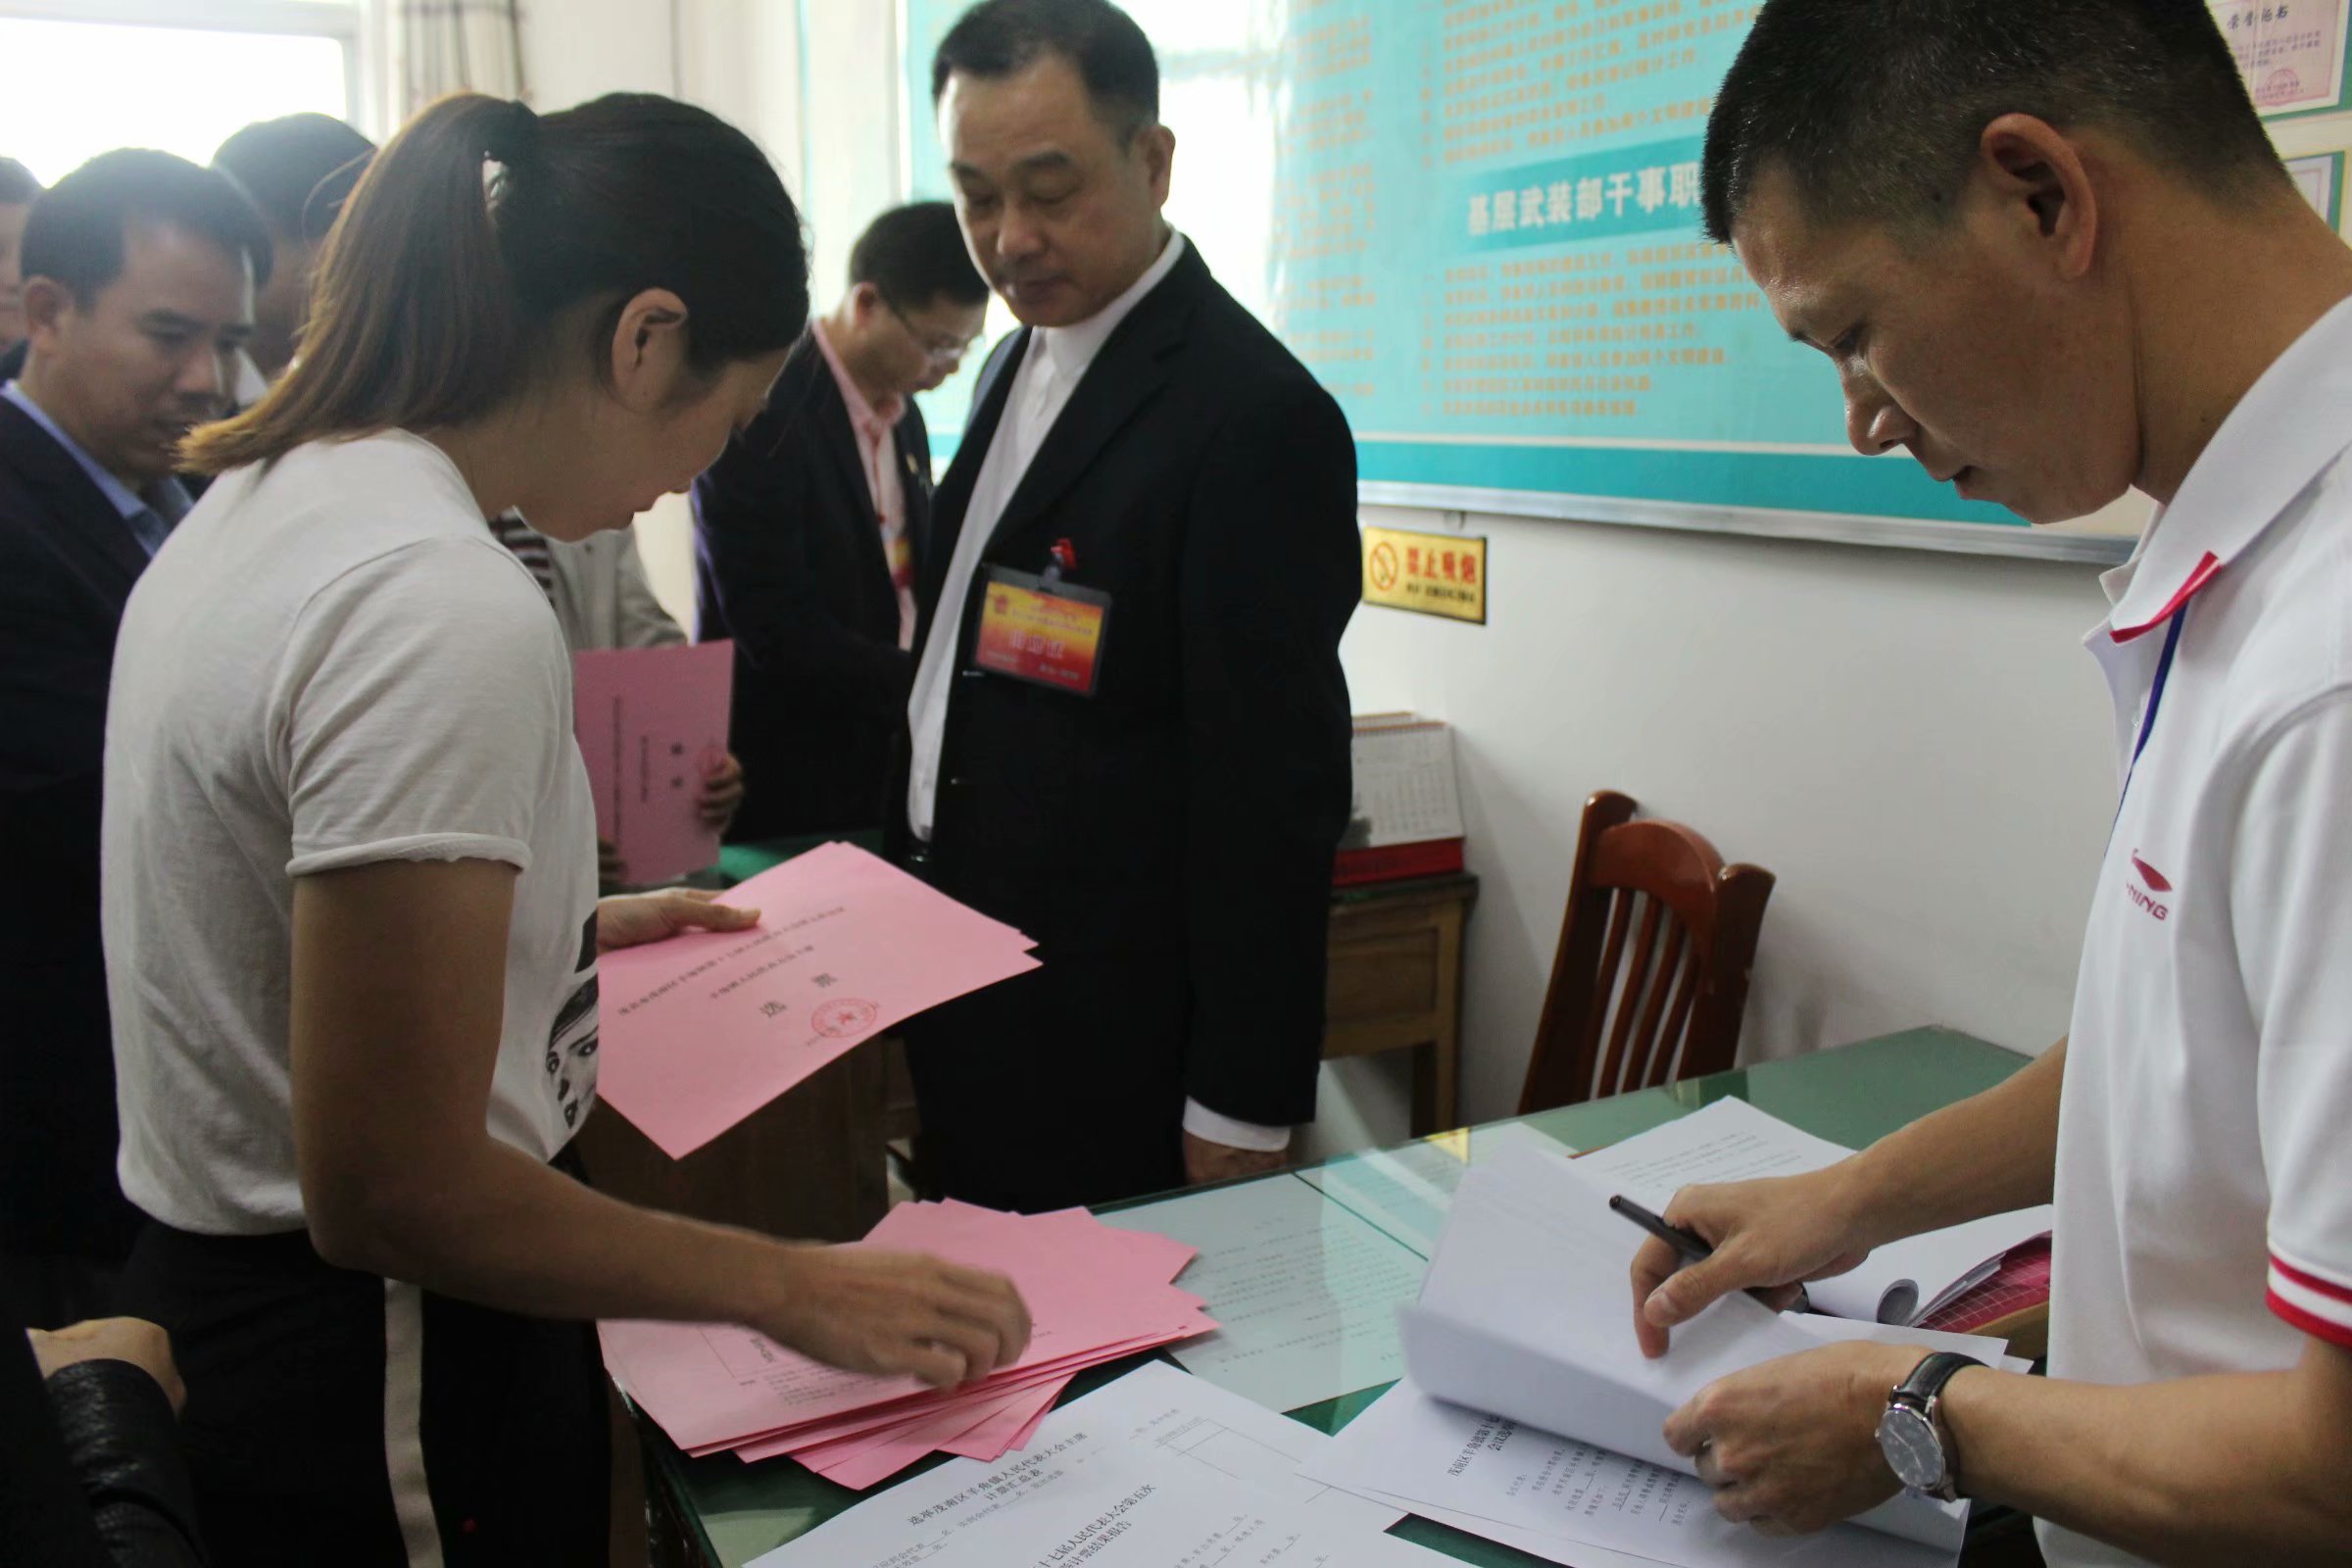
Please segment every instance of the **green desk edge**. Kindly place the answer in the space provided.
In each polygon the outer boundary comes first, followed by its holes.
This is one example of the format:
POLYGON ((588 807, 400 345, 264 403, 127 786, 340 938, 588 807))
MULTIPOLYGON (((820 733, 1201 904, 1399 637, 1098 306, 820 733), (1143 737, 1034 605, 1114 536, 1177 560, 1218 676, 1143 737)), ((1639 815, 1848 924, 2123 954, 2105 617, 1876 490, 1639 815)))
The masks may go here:
MULTIPOLYGON (((1999 1083, 2027 1064, 2029 1057, 1948 1029, 1928 1026, 1786 1061, 1773 1062, 1513 1119, 1580 1150, 1596 1148, 1650 1129, 1719 1099, 1740 1098, 1811 1134, 1857 1148, 1936 1109, 1999 1083)), ((687 1524, 699 1561, 733 1568, 797 1538, 885 1488, 859 1494, 821 1479, 787 1458, 748 1465, 728 1454, 697 1460, 684 1455, 641 1416, 649 1489, 664 1488, 687 1524)), ((1414 1516, 1391 1533, 1464 1562, 1495 1568, 1548 1568, 1544 1559, 1414 1516)), ((1383 1385, 1289 1412, 1317 1431, 1336 1433, 1387 1390, 1383 1385)), ((1128 1361, 1078 1378, 1066 1397, 1078 1397, 1133 1367, 1128 1361)), ((1289 1172, 1258 1180, 1295 1181, 1289 1172)), ((918 1475, 939 1459, 905 1472, 918 1475)))

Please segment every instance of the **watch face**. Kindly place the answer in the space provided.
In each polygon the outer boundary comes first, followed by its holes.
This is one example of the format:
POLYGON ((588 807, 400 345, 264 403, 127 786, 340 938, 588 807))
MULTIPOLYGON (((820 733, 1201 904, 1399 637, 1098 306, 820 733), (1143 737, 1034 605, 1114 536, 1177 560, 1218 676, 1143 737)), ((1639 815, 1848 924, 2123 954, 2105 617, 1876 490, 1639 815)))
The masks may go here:
POLYGON ((1915 1491, 1929 1491, 1940 1485, 1944 1479, 1945 1460, 1941 1445, 1929 1419, 1917 1410, 1897 1403, 1886 1408, 1878 1429, 1878 1442, 1898 1482, 1915 1491))

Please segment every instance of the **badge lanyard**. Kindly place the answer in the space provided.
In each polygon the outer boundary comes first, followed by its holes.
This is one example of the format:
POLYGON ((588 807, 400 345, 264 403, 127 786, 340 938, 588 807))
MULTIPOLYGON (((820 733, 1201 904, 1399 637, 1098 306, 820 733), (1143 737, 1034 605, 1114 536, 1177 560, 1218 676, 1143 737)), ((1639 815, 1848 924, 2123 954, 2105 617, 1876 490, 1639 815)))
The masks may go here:
POLYGON ((2187 606, 2184 602, 2170 617, 2166 638, 2155 672, 2147 705, 2135 742, 2119 802, 2117 816, 2118 821, 2141 757, 2148 745, 2154 731, 2187 612, 2187 606))

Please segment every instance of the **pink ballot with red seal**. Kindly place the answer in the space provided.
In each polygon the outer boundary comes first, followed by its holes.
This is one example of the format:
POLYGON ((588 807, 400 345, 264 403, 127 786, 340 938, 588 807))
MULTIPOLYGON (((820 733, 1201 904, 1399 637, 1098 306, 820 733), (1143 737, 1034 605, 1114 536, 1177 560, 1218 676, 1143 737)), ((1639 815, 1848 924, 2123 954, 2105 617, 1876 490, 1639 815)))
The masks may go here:
POLYGON ((666 882, 714 863, 719 852, 719 831, 701 819, 702 780, 728 756, 729 714, 733 667, 731 641, 582 652, 574 658, 575 732, 590 781, 599 836, 612 844, 620 858, 622 880, 633 883, 666 882))
POLYGON ((722 896, 726 904, 760 910, 760 924, 735 933, 692 932, 651 945, 606 953, 600 958, 601 1096, 673 1158, 691 1152, 860 1043, 930 1007, 1038 967, 1032 940, 854 846, 832 842, 749 879, 722 896))

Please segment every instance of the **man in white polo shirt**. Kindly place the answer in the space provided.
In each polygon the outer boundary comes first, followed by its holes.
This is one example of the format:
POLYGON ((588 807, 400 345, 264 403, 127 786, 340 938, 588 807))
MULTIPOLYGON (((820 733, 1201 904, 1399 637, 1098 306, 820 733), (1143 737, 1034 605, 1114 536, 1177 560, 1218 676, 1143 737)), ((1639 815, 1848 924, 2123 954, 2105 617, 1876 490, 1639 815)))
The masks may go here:
POLYGON ((2070 1038, 1998 1089, 1921 1121, 1823 1174, 1683 1192, 1667 1213, 1717 1249, 1689 1269, 1652 1242, 1635 1266, 1636 1326, 1647 1353, 1664 1353, 1671 1329, 1731 1289, 1786 1288, 1838 1271, 1892 1238, 2056 1197, 2050 1378, 2027 1378, 1897 1347, 1850 1344, 1772 1363, 1711 1386, 1669 1421, 1667 1437, 1716 1489, 1720 1512, 1779 1534, 1817 1529, 1908 1487, 2009 1504, 2035 1514, 2052 1564, 2343 1562, 2352 1550, 2352 256, 2285 178, 2202 0, 1768 0, 1723 87, 1710 122, 1702 182, 1710 232, 1733 244, 1784 327, 1837 364, 1857 449, 1905 449, 1936 477, 2041 523, 2085 514, 2134 486, 2162 505, 2134 559, 2104 579, 2114 609, 2087 640, 2112 688, 2124 791, 2089 919, 2070 1038))

